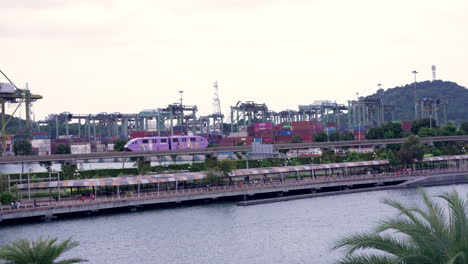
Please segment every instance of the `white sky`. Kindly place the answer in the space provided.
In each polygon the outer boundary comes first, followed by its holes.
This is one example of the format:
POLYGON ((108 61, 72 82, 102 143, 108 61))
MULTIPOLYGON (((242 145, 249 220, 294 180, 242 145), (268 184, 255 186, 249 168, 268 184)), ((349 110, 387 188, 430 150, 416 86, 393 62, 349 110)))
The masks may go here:
POLYGON ((164 107, 179 100, 178 90, 184 90, 184 104, 198 105, 200 114, 212 113, 213 81, 218 80, 223 113, 229 116, 229 106, 248 100, 265 103, 273 110, 296 109, 299 104, 308 104, 315 100, 329 99, 344 103, 358 94, 365 95, 375 92, 379 82, 386 88, 413 82, 412 70, 419 70, 418 81, 431 79, 431 64, 437 65, 437 79, 454 81, 466 87, 468 83, 468 1, 400 0, 287 0, 196 0, 191 1, 127 0, 0 0, 0 67, 19 87, 28 82, 33 93, 43 95, 44 99, 35 103, 33 108, 37 121, 49 113, 71 112, 82 114, 104 112, 136 113, 144 109, 164 107))

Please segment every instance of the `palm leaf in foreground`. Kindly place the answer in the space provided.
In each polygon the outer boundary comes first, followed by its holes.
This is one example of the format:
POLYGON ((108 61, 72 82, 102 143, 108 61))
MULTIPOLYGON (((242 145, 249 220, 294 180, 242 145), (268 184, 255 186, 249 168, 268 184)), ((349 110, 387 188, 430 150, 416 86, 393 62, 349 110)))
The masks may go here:
POLYGON ((398 210, 399 216, 382 220, 374 230, 368 233, 360 233, 348 235, 336 243, 334 249, 343 248, 348 251, 346 256, 337 263, 342 264, 390 263, 395 264, 468 264, 468 236, 467 203, 456 191, 446 192, 439 196, 448 203, 448 213, 440 204, 435 203, 422 188, 420 192, 423 199, 423 207, 413 204, 407 206, 393 199, 385 199, 384 203, 398 210))
POLYGON ((57 238, 45 239, 40 238, 35 241, 30 241, 23 239, 18 240, 0 249, 0 260, 3 260, 10 264, 67 264, 86 262, 87 260, 79 258, 74 258, 56 261, 62 254, 78 246, 78 242, 69 239, 59 243, 57 238))

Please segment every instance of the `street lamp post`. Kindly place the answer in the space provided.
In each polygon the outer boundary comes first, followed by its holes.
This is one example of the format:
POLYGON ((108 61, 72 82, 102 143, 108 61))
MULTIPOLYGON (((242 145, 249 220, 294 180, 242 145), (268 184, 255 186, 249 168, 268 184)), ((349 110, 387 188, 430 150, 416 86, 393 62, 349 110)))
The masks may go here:
POLYGON ((184 91, 182 90, 178 91, 180 94, 180 105, 182 108, 183 104, 183 97, 182 96, 184 91))

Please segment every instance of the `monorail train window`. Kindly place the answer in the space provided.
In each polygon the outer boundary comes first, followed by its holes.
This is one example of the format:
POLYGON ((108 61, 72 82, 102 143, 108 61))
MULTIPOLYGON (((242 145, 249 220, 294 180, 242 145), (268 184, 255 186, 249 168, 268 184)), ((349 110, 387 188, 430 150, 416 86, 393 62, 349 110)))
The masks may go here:
POLYGON ((139 142, 135 141, 131 144, 139 144, 137 143, 139 142))
POLYGON ((157 139, 153 139, 152 142, 153 143, 157 143, 157 139))
POLYGON ((182 142, 186 142, 186 138, 182 138, 182 142))
POLYGON ((148 143, 148 140, 147 139, 143 139, 142 142, 144 144, 148 143))
POLYGON ((192 142, 195 142, 196 140, 196 139, 192 137, 193 138, 190 138, 191 143, 192 142))
POLYGON ((161 139, 161 143, 166 143, 167 141, 167 139, 161 139))
POLYGON ((173 138, 172 142, 173 141, 174 142, 178 142, 178 138, 173 138))

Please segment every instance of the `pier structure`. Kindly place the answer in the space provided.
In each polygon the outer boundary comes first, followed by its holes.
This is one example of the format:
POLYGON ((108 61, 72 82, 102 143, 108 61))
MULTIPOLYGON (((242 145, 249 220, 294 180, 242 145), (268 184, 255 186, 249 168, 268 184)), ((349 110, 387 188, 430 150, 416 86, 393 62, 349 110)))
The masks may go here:
MULTIPOLYGON (((72 198, 53 201, 49 200, 37 202, 26 201, 17 207, 7 206, 0 207, 0 222, 11 223, 18 220, 27 219, 43 219, 50 220, 58 216, 82 214, 90 215, 102 211, 127 209, 133 211, 146 206, 152 206, 164 204, 179 204, 183 202, 208 201, 232 197, 245 201, 255 199, 258 195, 274 197, 273 201, 252 201, 252 204, 271 202, 328 195, 340 194, 342 189, 346 193, 374 190, 381 190, 386 188, 402 188, 418 186, 468 183, 468 166, 464 165, 456 167, 392 173, 381 172, 377 170, 354 174, 334 174, 315 176, 312 172, 309 177, 277 178, 276 174, 306 172, 311 170, 312 166, 297 166, 281 171, 282 168, 268 168, 264 171, 252 169, 231 176, 245 178, 240 182, 230 181, 231 184, 214 186, 186 186, 181 183, 179 176, 172 175, 166 176, 165 181, 171 179, 173 185, 166 185, 164 189, 160 189, 159 180, 157 189, 153 188, 145 190, 141 184, 155 184, 151 181, 158 178, 137 176, 132 179, 113 179, 109 182, 105 179, 83 180, 88 181, 85 186, 83 181, 71 182, 75 187, 81 186, 96 191, 96 187, 111 186, 117 187, 117 192, 111 196, 99 194, 89 199, 77 201, 72 198), (137 186, 136 191, 132 192, 121 193, 119 188, 132 185, 137 186), (256 180, 255 175, 262 175, 262 180, 256 180), (299 195, 295 199, 293 195, 299 195)), ((19 185, 20 189, 31 188, 31 184, 37 188, 48 188, 56 187, 50 182, 46 183, 33 183, 19 185)), ((196 175, 186 175, 184 181, 202 180, 196 175)), ((385 165, 378 162, 370 165, 361 164, 360 167, 385 165)), ((57 181, 56 186, 70 184, 70 180, 63 182, 57 181)), ((328 168, 320 168, 324 170, 330 169, 333 173, 334 163, 328 168)), ((240 203, 240 205, 251 205, 248 203, 240 203)), ((342 168, 350 167, 343 164, 342 168)))

